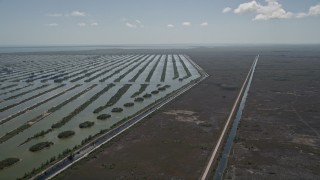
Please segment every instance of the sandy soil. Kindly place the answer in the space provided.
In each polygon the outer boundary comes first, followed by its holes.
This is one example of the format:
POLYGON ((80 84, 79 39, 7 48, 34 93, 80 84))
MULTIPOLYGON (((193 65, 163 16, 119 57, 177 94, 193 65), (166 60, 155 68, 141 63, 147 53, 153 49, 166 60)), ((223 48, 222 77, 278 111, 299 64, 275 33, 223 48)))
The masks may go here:
POLYGON ((203 48, 199 49, 184 51, 187 54, 211 76, 158 111, 111 142, 105 145, 101 148, 63 173, 56 177, 56 179, 139 179, 145 178, 150 179, 198 179, 202 172, 207 162, 210 153, 213 148, 237 95, 239 89, 254 59, 256 52, 239 52, 235 51, 226 53, 211 49, 203 48))

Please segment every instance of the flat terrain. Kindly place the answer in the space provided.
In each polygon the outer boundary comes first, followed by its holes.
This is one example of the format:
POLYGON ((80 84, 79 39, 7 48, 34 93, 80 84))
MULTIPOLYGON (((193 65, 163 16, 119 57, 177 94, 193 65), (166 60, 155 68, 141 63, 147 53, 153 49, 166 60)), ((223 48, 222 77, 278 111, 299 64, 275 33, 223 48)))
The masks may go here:
MULTIPOLYGON (((210 76, 200 83, 139 123, 57 176, 56 179, 144 179, 198 179, 207 163, 209 156, 220 134, 241 86, 256 55, 261 54, 258 63, 236 139, 224 178, 229 179, 320 179, 320 125, 319 98, 320 80, 320 46, 252 46, 250 47, 225 47, 161 50, 135 49, 131 50, 119 49, 70 52, 56 52, 24 53, 15 55, 14 59, 20 61, 16 67, 22 71, 14 76, 6 76, 13 67, 2 67, 1 72, 1 107, 3 111, 0 115, 2 120, 9 117, 14 113, 23 112, 3 123, 0 128, 1 138, 4 142, 0 146, 2 154, 6 152, 6 158, 19 158, 15 165, 0 171, 0 177, 12 177, 25 173, 17 169, 26 167, 30 164, 41 164, 50 158, 49 153, 58 154, 66 148, 72 148, 91 135, 111 126, 129 114, 133 113, 194 79, 200 76, 188 60, 188 56, 206 71, 210 76), (44 136, 39 136, 20 146, 19 145, 44 127, 50 128, 53 123, 59 121, 100 92, 101 96, 91 102, 92 104, 82 110, 60 129, 46 132, 44 136), (140 107, 135 101, 134 108, 123 105, 134 100, 131 96, 138 92, 142 92, 136 97, 140 97, 147 93, 152 94, 152 99, 145 98, 140 107), (8 129, 18 129, 18 124, 29 122, 27 130, 8 139, 2 138, 7 136, 8 129), (34 155, 27 150, 37 142, 55 142, 34 155), (72 129, 76 133, 65 139, 58 139, 58 134, 72 129), (165 85, 170 85, 169 92, 154 94, 150 92, 165 85), (120 73, 111 65, 108 72, 100 65, 106 63, 120 65, 120 73), (93 127, 81 129, 77 126, 86 121, 94 122, 93 127), (64 107, 47 116, 48 110, 60 104, 64 107), (123 108, 124 112, 117 114, 112 113, 113 106, 123 108), (39 63, 33 63, 36 57, 48 57, 48 59, 39 63), (111 119, 101 120, 96 118, 101 115, 111 114, 111 119), (61 64, 70 73, 53 68, 61 64), (93 111, 102 106, 107 107, 101 112, 93 114, 93 111), (110 107, 105 106, 111 99, 118 102, 110 107), (24 107, 32 107, 40 102, 44 103, 30 111, 24 107), (175 79, 174 58, 176 63, 179 77, 175 79), (55 78, 66 77, 70 78, 54 83, 55 78), (183 60, 191 72, 190 77, 182 62, 183 60), (87 66, 73 66, 78 62, 83 62, 87 66), (48 72, 37 71, 45 66, 48 72), (141 72, 135 81, 129 81, 141 72), (113 74, 108 81, 101 80, 113 74), (126 91, 121 97, 115 94, 126 91), (24 62, 20 57, 30 57, 24 62), (17 94, 18 98, 6 99, 17 94), (29 75, 29 70, 37 72, 29 75), (64 103, 74 96, 71 102, 64 103), (44 94, 36 96, 39 92, 44 92, 44 94), (151 71, 153 75, 147 80, 151 71), (20 96, 26 99, 21 102, 20 96), (121 61, 127 58, 132 60, 121 61), (111 83, 116 86, 109 87, 111 83), (27 82, 32 76, 32 81, 27 82), (181 83, 180 78, 185 78, 181 83), (35 92, 30 90, 37 88, 35 92), (92 70, 88 69, 92 65, 92 70)), ((11 56, 3 54, 0 58, 11 56)))
POLYGON ((98 150, 56 177, 56 179, 120 179, 135 178, 140 179, 144 178, 155 179, 196 179, 200 176, 207 161, 209 154, 213 148, 237 95, 239 89, 253 61, 256 52, 231 52, 227 53, 204 48, 185 51, 182 52, 188 55, 211 76, 158 111, 111 142, 106 144, 98 150))
POLYGON ((181 54, 163 54, 159 52, 155 54, 120 54, 116 55, 106 54, 93 54, 85 55, 73 54, 69 55, 57 52, 53 54, 39 54, 35 53, 23 54, 0 54, 0 136, 1 164, 10 164, 6 168, 1 168, 0 179, 13 179, 24 176, 24 174, 30 172, 26 178, 40 171, 34 168, 43 167, 60 159, 90 141, 95 136, 100 135, 114 128, 138 112, 145 110, 153 103, 164 98, 169 94, 179 90, 184 86, 200 78, 200 74, 189 58, 181 54), (15 163, 7 163, 7 158, 17 160, 15 163), (68 136, 64 136, 67 132, 72 133, 68 136))
POLYGON ((320 98, 319 94, 320 84, 320 51, 303 50, 293 51, 278 51, 262 54, 258 63, 245 108, 238 130, 236 140, 229 161, 225 179, 320 179, 320 98))

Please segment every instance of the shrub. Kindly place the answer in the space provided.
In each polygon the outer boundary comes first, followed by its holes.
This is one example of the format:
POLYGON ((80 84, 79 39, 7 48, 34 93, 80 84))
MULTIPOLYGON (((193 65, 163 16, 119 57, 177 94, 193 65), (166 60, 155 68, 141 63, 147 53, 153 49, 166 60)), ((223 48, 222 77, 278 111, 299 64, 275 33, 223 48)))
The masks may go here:
POLYGON ((79 123, 79 128, 88 128, 94 125, 94 122, 86 121, 84 122, 80 124, 79 123))
POLYGON ((55 79, 54 82, 56 83, 60 83, 64 80, 62 79, 55 79))
POLYGON ((134 101, 137 102, 141 102, 145 100, 141 97, 138 97, 137 99, 136 97, 134 101))
POLYGON ((98 118, 96 119, 103 120, 110 118, 112 116, 109 114, 102 114, 96 117, 98 118))
POLYGON ((118 108, 114 108, 113 107, 112 112, 122 112, 124 110, 122 108, 116 107, 118 108))
POLYGON ((142 96, 145 98, 149 98, 153 95, 149 94, 146 94, 142 96))
POLYGON ((54 144, 52 143, 54 142, 50 142, 46 141, 48 142, 41 142, 34 145, 29 148, 29 151, 34 152, 36 152, 48 147, 49 147, 54 144))
POLYGON ((150 92, 153 94, 158 94, 160 92, 157 90, 150 92))
POLYGON ((130 107, 134 106, 134 103, 132 102, 128 102, 130 103, 125 103, 124 106, 126 107, 130 107))
POLYGON ((63 138, 67 138, 74 135, 76 133, 74 131, 68 130, 70 131, 65 131, 58 134, 58 138, 61 138, 59 139, 63 138))
POLYGON ((7 158, 1 161, 0 162, 0 170, 1 170, 14 164, 18 162, 19 161, 21 160, 17 158, 7 158))

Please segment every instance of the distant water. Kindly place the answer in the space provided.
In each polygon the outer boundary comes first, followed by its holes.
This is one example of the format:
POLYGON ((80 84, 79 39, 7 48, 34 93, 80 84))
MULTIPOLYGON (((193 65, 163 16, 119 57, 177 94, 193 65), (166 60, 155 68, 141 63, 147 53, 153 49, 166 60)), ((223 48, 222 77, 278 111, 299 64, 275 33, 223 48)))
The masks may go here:
POLYGON ((76 51, 91 50, 114 49, 179 49, 202 48, 216 48, 219 50, 224 50, 231 51, 229 50, 244 51, 267 52, 273 51, 271 52, 276 52, 280 53, 287 52, 295 53, 299 54, 301 51, 308 52, 313 52, 309 54, 311 55, 314 53, 319 54, 320 50, 320 44, 298 45, 262 45, 256 44, 258 45, 242 44, 244 45, 238 44, 179 44, 172 44, 154 45, 149 45, 92 45, 84 46, 86 45, 80 46, 45 46, 14 46, 8 47, 0 46, 0 53, 19 53, 40 52, 44 52, 67 51, 76 51))
POLYGON ((123 45, 115 46, 111 45, 107 46, 108 45, 104 46, 36 46, 16 47, 0 47, 0 53, 16 53, 37 52, 44 52, 65 51, 75 51, 88 50, 109 49, 160 49, 187 49, 192 47, 192 46, 172 45, 123 45))

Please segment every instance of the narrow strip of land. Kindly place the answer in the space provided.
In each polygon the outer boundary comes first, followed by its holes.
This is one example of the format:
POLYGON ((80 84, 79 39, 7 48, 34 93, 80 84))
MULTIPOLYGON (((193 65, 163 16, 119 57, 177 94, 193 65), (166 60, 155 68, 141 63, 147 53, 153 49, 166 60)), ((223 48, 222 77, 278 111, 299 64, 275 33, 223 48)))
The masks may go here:
POLYGON ((206 180, 210 174, 210 170, 214 162, 215 159, 216 161, 218 154, 219 156, 219 151, 218 151, 223 145, 223 141, 226 136, 228 128, 230 127, 231 121, 235 114, 238 106, 245 90, 248 84, 249 79, 253 76, 254 69, 257 62, 259 58, 259 54, 255 59, 251 67, 243 84, 240 90, 236 100, 228 117, 225 125, 212 153, 207 164, 203 173, 201 177, 201 180, 206 180))

